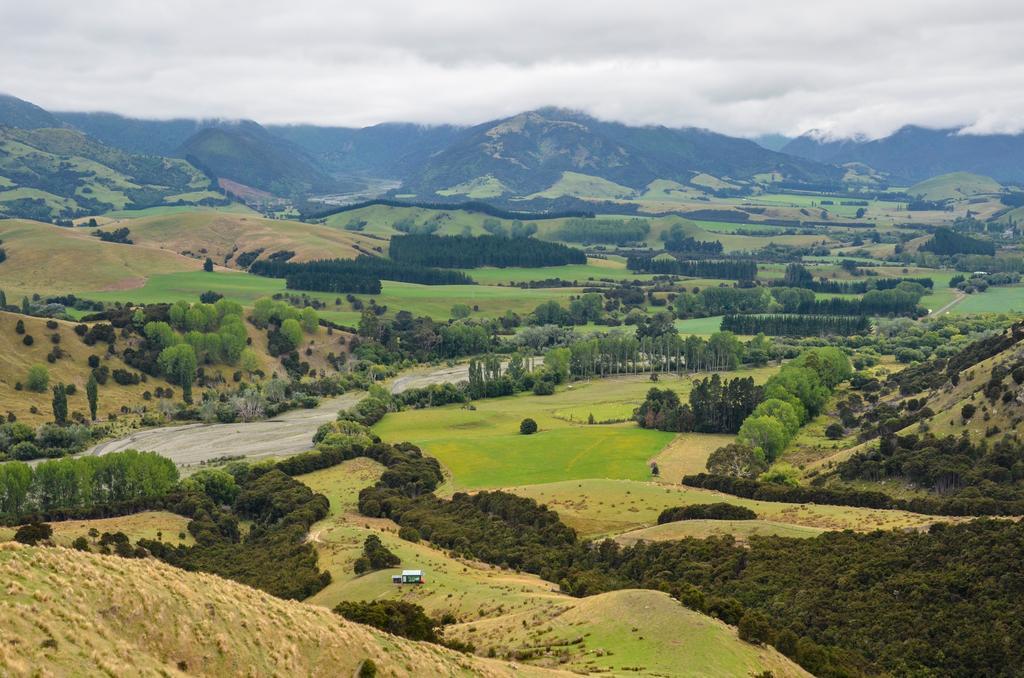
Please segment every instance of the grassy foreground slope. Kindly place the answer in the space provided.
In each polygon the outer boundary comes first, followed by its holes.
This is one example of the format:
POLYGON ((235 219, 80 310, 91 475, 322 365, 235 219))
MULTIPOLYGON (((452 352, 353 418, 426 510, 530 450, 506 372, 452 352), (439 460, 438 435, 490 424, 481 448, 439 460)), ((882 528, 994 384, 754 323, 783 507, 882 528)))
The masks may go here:
POLYGON ((0 286, 7 294, 9 301, 17 301, 16 295, 38 293, 71 293, 82 297, 89 291, 126 289, 143 285, 151 275, 201 269, 201 262, 167 251, 130 245, 102 242, 98 237, 91 237, 86 229, 70 229, 35 221, 15 219, 0 221, 0 236, 8 258, 0 264, 0 286))
POLYGON ((260 591, 213 576, 182 571, 149 559, 139 560, 83 553, 61 548, 32 548, 7 543, 0 547, 0 569, 7 584, 0 592, 0 664, 8 676, 94 674, 152 676, 185 675, 229 676, 246 675, 353 675, 364 660, 371 659, 388 676, 502 676, 547 674, 542 669, 462 655, 438 646, 408 641, 345 620, 324 608, 278 599, 260 591))
POLYGON ((626 589, 579 599, 566 599, 553 611, 525 611, 497 618, 464 623, 450 629, 449 635, 484 646, 491 644, 518 647, 524 652, 548 653, 553 655, 548 661, 577 672, 609 672, 615 675, 639 675, 713 677, 753 676, 767 672, 776 677, 810 675, 772 648, 749 644, 738 640, 735 629, 720 621, 685 608, 667 594, 659 591, 626 589))

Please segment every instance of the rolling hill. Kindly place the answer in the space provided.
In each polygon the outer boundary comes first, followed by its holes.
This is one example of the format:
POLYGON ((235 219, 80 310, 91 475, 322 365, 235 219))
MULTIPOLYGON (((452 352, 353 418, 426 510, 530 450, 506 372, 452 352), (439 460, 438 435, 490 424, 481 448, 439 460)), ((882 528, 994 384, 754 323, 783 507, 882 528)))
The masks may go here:
POLYGON ((934 177, 918 183, 908 188, 906 192, 912 196, 920 196, 930 201, 958 200, 980 195, 1001 193, 1004 189, 1002 185, 990 177, 964 172, 956 172, 934 177))
POLYGON ((759 173, 778 172, 793 180, 821 181, 840 178, 842 172, 835 168, 786 156, 763 148, 751 141, 734 138, 695 128, 633 127, 599 120, 578 112, 554 108, 545 108, 468 128, 447 148, 431 157, 409 177, 403 189, 425 196, 487 176, 499 182, 515 195, 526 195, 544 191, 561 180, 566 172, 596 177, 639 190, 658 178, 688 183, 695 174, 706 173, 718 177, 747 178, 759 173))
POLYGON ((892 181, 915 183, 939 175, 955 172, 968 172, 990 176, 999 181, 1024 181, 1024 134, 1012 135, 999 134, 989 135, 965 134, 957 129, 932 129, 906 125, 889 136, 874 140, 862 138, 844 139, 831 139, 816 132, 809 132, 787 143, 781 150, 785 153, 824 163, 840 164, 850 162, 863 163, 891 175, 892 181))
POLYGON ((370 659, 385 676, 486 676, 559 675, 543 669, 468 656, 431 644, 413 642, 347 621, 324 608, 283 600, 219 577, 182 571, 147 558, 139 560, 83 553, 63 548, 30 548, 7 542, 0 547, 0 565, 6 584, 0 595, 0 613, 6 621, 0 632, 0 663, 10 675, 133 675, 146 676, 327 675, 355 675, 365 661, 370 659))

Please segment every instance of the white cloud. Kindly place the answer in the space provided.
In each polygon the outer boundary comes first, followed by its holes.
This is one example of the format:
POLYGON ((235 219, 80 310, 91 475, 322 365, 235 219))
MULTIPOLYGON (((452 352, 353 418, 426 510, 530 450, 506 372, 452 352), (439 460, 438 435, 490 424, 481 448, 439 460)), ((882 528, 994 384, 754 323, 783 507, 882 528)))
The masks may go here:
POLYGON ((141 117, 249 117, 260 121, 360 125, 392 120, 473 123, 543 105, 568 106, 629 123, 701 126, 733 134, 797 133, 814 128, 835 136, 881 136, 906 123, 934 126, 968 125, 971 132, 1020 131, 1024 124, 1024 6, 1015 0, 859 2, 788 0, 784 3, 697 0, 665 2, 439 0, 428 2, 305 2, 165 0, 161 2, 35 0, 0 4, 0 89, 54 110, 108 110, 141 117))

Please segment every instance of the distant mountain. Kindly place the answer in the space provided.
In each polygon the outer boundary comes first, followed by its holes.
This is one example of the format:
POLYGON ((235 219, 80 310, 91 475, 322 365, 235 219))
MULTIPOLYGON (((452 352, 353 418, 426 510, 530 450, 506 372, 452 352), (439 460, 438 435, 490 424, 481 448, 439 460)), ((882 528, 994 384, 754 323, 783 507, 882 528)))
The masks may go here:
POLYGON ((956 129, 931 129, 907 125, 889 136, 877 140, 857 139, 830 140, 812 132, 794 139, 783 147, 782 152, 823 163, 840 164, 850 162, 859 162, 890 174, 893 181, 915 183, 935 176, 957 172, 968 172, 988 176, 1003 182, 1024 182, 1024 135, 984 135, 962 134, 956 129))
POLYGON ((443 150, 457 138, 464 128, 450 125, 427 126, 410 123, 386 123, 364 128, 324 127, 309 125, 289 125, 267 126, 268 131, 299 146, 329 171, 336 174, 362 174, 390 178, 404 177, 420 166, 433 155, 443 150))
POLYGON ((318 165, 317 161, 295 144, 272 134, 255 122, 241 121, 202 129, 185 140, 175 153, 219 178, 226 179, 279 196, 295 197, 312 193, 327 193, 351 189, 353 187, 334 178, 318 165))
POLYGON ((57 128, 62 126, 59 120, 47 111, 31 103, 9 95, 0 94, 0 126, 5 126, 24 129, 57 128))
POLYGON ((763 134, 750 139, 765 149, 776 151, 781 151, 786 144, 793 140, 793 138, 780 134, 763 134))
POLYGON ((174 119, 170 120, 149 120, 126 117, 110 113, 90 113, 61 112, 53 114, 62 122, 108 145, 134 153, 169 156, 174 154, 188 138, 204 128, 221 124, 216 120, 174 119))
POLYGON ((838 180, 843 172, 837 168, 767 150, 750 141, 695 128, 635 127, 599 120, 578 112, 552 108, 544 108, 466 129, 444 150, 432 156, 410 176, 404 189, 426 196, 454 186, 471 184, 485 177, 516 195, 525 195, 544 190, 559 180, 565 171, 597 177, 639 190, 655 179, 666 179, 686 183, 697 173, 706 173, 717 177, 748 178, 760 173, 777 172, 790 179, 815 182, 838 180))

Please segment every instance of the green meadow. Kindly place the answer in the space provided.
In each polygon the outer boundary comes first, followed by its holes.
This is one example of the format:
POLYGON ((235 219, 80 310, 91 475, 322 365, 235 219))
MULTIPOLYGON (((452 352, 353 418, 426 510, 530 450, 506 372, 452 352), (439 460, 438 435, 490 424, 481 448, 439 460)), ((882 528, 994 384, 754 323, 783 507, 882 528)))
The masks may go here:
MULTIPOLYGON (((641 429, 632 422, 608 425, 586 424, 588 413, 595 411, 595 419, 628 417, 652 385, 646 375, 574 383, 547 398, 526 393, 503 398, 475 401, 473 410, 458 405, 422 410, 411 410, 389 415, 375 426, 375 432, 386 440, 408 440, 422 447, 427 454, 438 458, 451 474, 453 489, 485 488, 550 482, 563 479, 608 478, 643 479, 650 477, 647 462, 675 436, 671 433, 641 429), (519 434, 519 423, 528 416, 539 424, 539 432, 529 436, 519 434)), ((687 379, 665 378, 661 385, 682 388, 687 379)))
POLYGON ((1024 285, 1014 285, 1012 286, 1003 286, 989 287, 985 292, 968 295, 961 301, 949 309, 949 313, 964 314, 989 313, 1017 313, 1024 312, 1024 285))
MULTIPOLYGON (((694 379, 706 376, 700 374, 683 376, 663 375, 657 383, 650 382, 649 375, 633 375, 571 383, 547 397, 524 393, 507 397, 474 401, 472 409, 459 405, 391 413, 373 428, 383 440, 409 440, 440 461, 451 474, 453 490, 536 484, 569 479, 604 478, 643 480, 650 478, 648 463, 677 437, 672 433, 643 429, 629 419, 650 388, 672 388, 685 401, 694 379), (541 429, 534 435, 520 435, 519 424, 525 418, 533 418, 541 429), (617 421, 622 423, 599 424, 603 421, 617 421), (588 423, 591 414, 597 424, 588 423)), ((776 368, 766 367, 729 373, 728 377, 751 376, 762 383, 776 368)), ((714 447, 703 446, 708 454, 714 447)))

